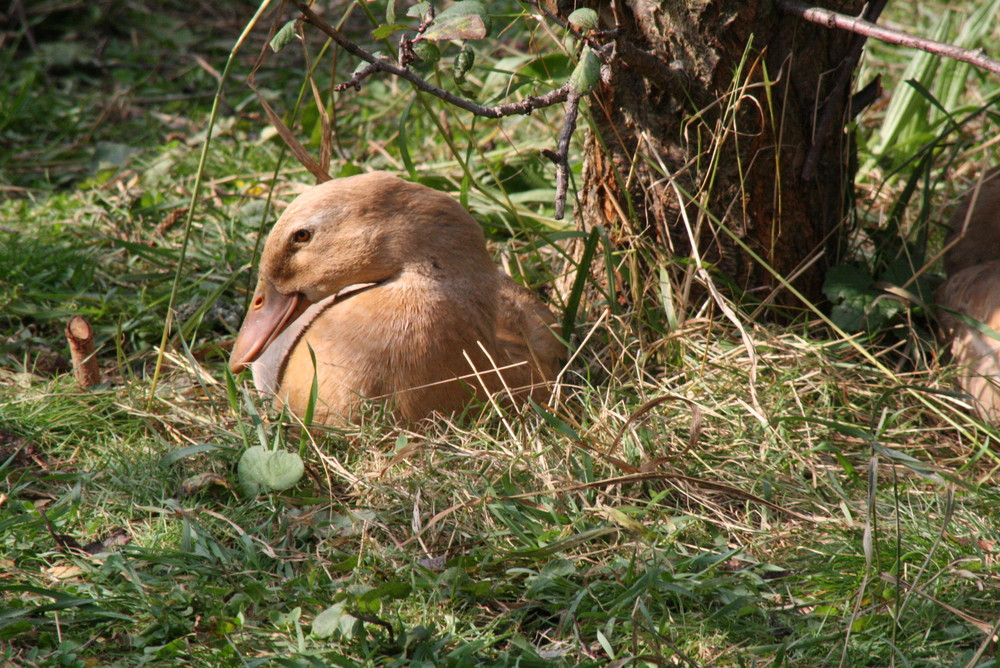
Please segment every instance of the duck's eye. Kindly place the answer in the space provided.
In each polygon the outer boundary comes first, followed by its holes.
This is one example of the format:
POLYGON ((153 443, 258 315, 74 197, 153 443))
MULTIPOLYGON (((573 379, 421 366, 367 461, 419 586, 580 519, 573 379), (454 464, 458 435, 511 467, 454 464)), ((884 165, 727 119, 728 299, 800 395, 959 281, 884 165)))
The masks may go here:
POLYGON ((306 229, 298 229, 293 234, 293 240, 297 243, 305 243, 311 240, 312 234, 310 230, 306 229))

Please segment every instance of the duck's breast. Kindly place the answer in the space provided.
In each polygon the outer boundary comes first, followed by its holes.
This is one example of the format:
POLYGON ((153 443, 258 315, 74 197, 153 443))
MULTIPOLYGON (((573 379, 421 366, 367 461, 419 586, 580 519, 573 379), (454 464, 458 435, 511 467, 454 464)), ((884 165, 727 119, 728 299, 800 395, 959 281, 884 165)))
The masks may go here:
POLYGON ((412 422, 436 411, 446 413, 460 410, 470 399, 472 385, 453 380, 472 372, 463 350, 476 362, 482 363, 479 341, 488 349, 495 347, 492 332, 481 325, 486 317, 483 307, 463 298, 457 302, 440 290, 411 279, 397 280, 374 286, 339 300, 323 311, 307 329, 293 349, 281 380, 280 397, 296 412, 302 414, 308 399, 314 373, 318 376, 319 399, 325 413, 351 418, 364 398, 390 400, 402 417, 412 422), (308 350, 311 346, 316 358, 315 368, 308 350))

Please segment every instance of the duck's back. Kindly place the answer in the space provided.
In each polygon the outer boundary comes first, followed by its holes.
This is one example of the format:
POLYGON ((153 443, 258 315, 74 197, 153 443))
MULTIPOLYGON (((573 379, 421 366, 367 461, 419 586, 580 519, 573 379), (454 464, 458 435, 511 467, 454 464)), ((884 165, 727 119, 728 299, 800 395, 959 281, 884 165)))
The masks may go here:
POLYGON ((991 170, 984 175, 981 183, 970 190, 953 214, 949 223, 951 233, 946 242, 945 266, 948 277, 936 293, 943 338, 949 344, 953 362, 958 368, 957 380, 959 387, 973 397, 973 408, 984 420, 1000 421, 1000 306, 1000 167, 991 170))
POLYGON ((939 289, 936 298, 941 309, 940 316, 944 337, 950 342, 951 355, 958 368, 957 379, 960 387, 973 397, 975 411, 984 419, 996 422, 1000 417, 1000 326, 1000 259, 967 268, 950 277, 939 289))
POLYGON ((946 249, 944 260, 946 274, 950 277, 965 269, 990 261, 1000 259, 1000 167, 995 167, 984 174, 980 184, 973 186, 953 213, 949 221, 950 233, 945 243, 946 249))

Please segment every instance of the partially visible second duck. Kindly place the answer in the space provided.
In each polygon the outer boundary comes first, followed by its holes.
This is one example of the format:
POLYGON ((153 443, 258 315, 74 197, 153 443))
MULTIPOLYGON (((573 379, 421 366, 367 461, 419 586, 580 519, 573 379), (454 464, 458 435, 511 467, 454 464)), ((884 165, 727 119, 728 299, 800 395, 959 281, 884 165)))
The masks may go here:
POLYGON ((960 388, 972 397, 974 410, 984 420, 1000 423, 1000 166, 985 173, 980 182, 969 191, 950 219, 951 234, 946 242, 945 267, 948 278, 936 292, 935 299, 941 310, 940 317, 944 336, 950 345, 953 361, 960 368, 957 378, 960 388))
POLYGON ((230 369, 235 373, 250 366, 257 387, 300 416, 304 416, 315 376, 319 387, 314 422, 334 424, 355 419, 364 400, 386 400, 398 418, 413 423, 434 413, 450 414, 491 395, 516 401, 547 399, 565 349, 556 334, 555 319, 544 303, 497 268, 489 256, 481 228, 456 201, 442 193, 382 172, 333 180, 311 188, 292 202, 270 232, 261 258, 257 288, 231 354, 230 369))

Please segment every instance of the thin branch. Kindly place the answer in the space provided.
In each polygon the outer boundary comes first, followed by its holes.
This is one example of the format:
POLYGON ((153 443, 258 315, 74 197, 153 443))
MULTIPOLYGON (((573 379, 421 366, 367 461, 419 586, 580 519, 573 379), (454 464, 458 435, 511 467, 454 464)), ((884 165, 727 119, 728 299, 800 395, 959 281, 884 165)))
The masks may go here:
POLYGON ((569 175, 569 144, 576 127, 581 96, 577 91, 571 91, 566 102, 566 112, 563 127, 560 133, 557 153, 546 149, 542 153, 556 165, 556 190, 554 219, 559 220, 563 219, 568 189, 569 175))
MULTIPOLYGON (((556 152, 547 150, 542 153, 556 164, 556 181, 555 218, 560 221, 564 216, 569 180, 569 144, 576 127, 581 97, 580 93, 572 88, 569 82, 541 96, 529 96, 520 101, 491 107, 486 107, 451 93, 431 84, 402 65, 376 56, 350 40, 341 32, 318 16, 301 0, 296 0, 296 4, 306 21, 320 30, 347 52, 369 63, 348 81, 335 87, 338 91, 353 87, 358 90, 363 79, 377 71, 387 72, 408 81, 418 89, 478 116, 495 119, 513 115, 526 115, 537 109, 551 106, 566 101, 566 113, 556 152)), ((594 50, 599 53, 614 45, 610 43, 594 50)))
POLYGON ((419 90, 430 94, 478 116, 495 119, 513 115, 526 115, 537 109, 554 105, 566 100, 569 92, 568 84, 540 96, 530 96, 520 101, 492 107, 485 107, 433 85, 411 71, 390 61, 378 58, 347 38, 338 30, 316 15, 304 1, 296 0, 296 5, 302 13, 305 20, 323 32, 347 52, 369 63, 377 69, 394 75, 410 82, 419 90))
POLYGON ((341 92, 351 88, 358 92, 361 90, 361 82, 374 73, 380 71, 381 68, 374 64, 369 63, 355 72, 350 80, 336 84, 332 89, 336 92, 341 92))
POLYGON ((776 0, 777 6, 783 11, 831 29, 836 28, 866 36, 884 42, 921 50, 971 64, 994 74, 1000 75, 1000 60, 989 57, 982 49, 974 50, 966 49, 927 38, 915 36, 896 30, 879 26, 862 19, 811 6, 798 0, 776 0))

